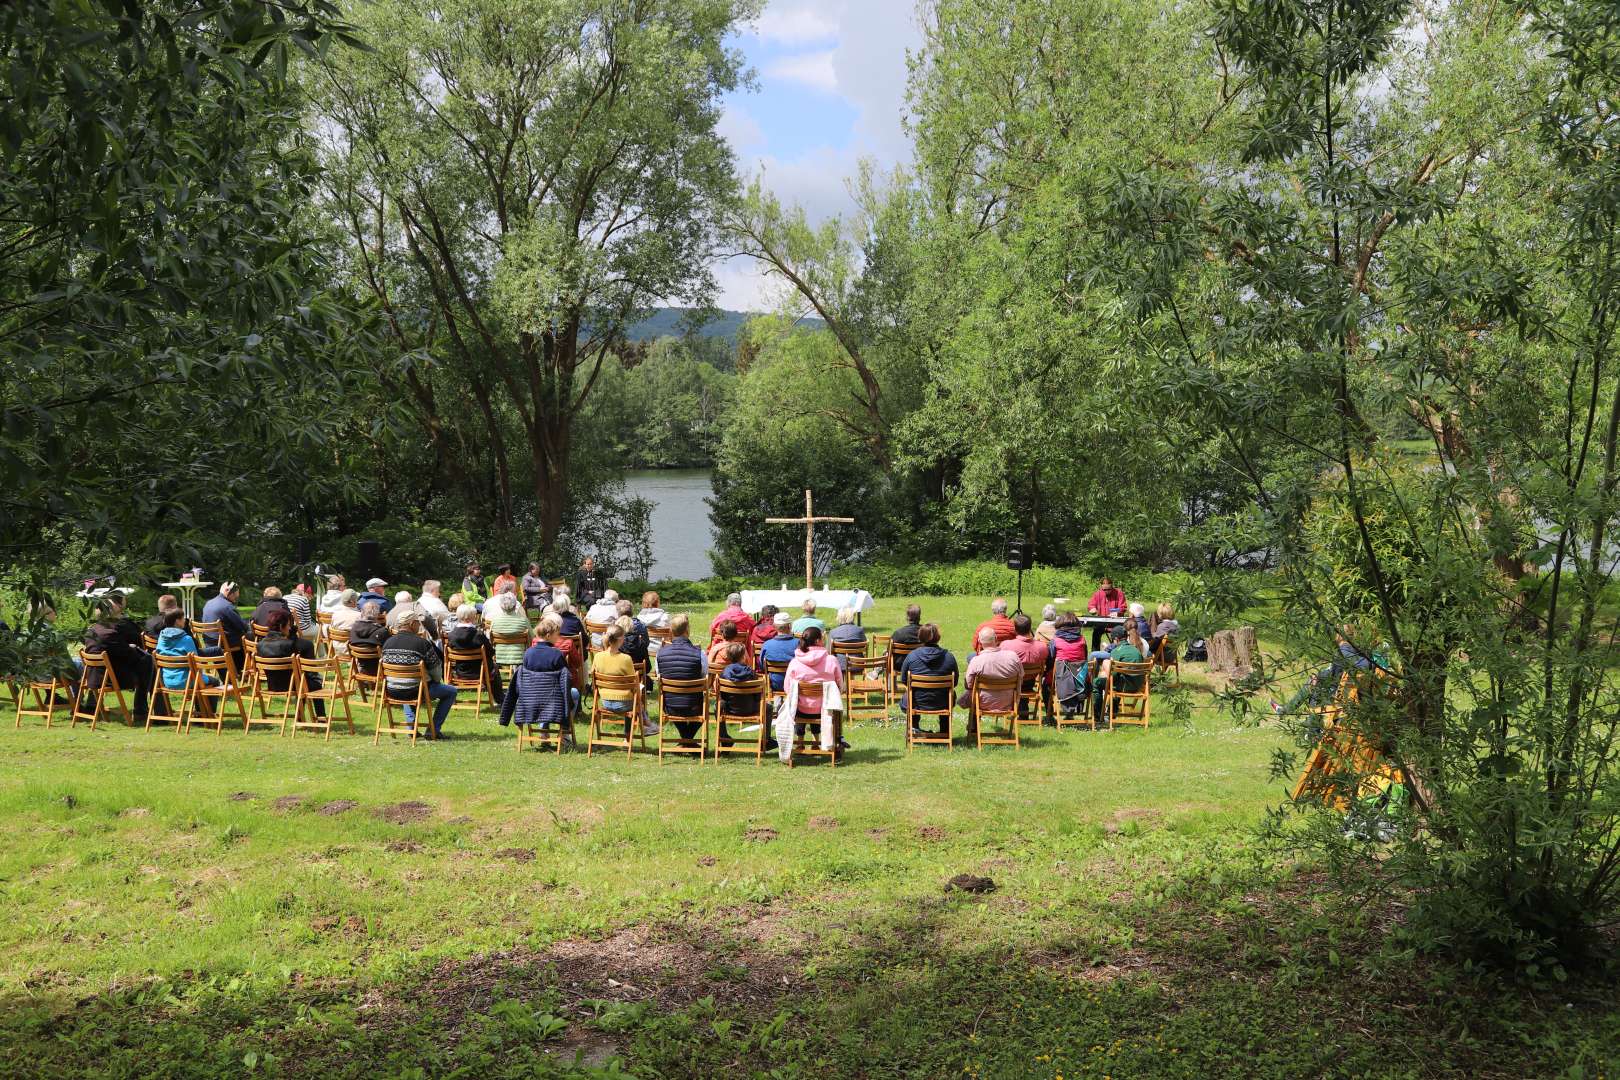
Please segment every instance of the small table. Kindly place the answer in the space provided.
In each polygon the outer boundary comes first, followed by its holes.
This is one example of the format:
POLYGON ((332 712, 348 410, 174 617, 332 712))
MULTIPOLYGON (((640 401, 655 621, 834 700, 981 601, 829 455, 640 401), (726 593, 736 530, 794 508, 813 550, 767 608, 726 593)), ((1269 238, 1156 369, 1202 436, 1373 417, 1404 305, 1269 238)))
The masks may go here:
POLYGON ((1126 625, 1125 617, 1087 616, 1078 617, 1082 627, 1089 627, 1092 633, 1091 642, 1091 652, 1100 651, 1102 636, 1105 630, 1126 625))
POLYGON ((182 604, 184 615, 189 624, 194 618, 194 595, 197 589, 212 586, 212 582, 197 580, 183 580, 173 582, 161 583, 162 588, 182 591, 182 604))
POLYGON ((752 614, 756 613, 767 604, 775 605, 781 611, 797 612, 807 598, 814 598, 818 608, 836 610, 847 606, 855 611, 859 623, 861 613, 872 608, 875 602, 871 594, 864 590, 820 590, 788 589, 784 590, 745 590, 741 593, 743 610, 752 614))

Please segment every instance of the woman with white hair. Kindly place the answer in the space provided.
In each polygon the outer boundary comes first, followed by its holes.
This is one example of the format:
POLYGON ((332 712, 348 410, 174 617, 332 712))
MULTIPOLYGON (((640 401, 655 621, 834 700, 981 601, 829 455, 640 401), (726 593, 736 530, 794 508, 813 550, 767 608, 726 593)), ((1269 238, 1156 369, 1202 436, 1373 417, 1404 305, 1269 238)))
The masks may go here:
MULTIPOLYGON (((528 618, 514 592, 501 592, 485 605, 484 615, 492 635, 528 635, 531 628, 528 618)), ((521 663, 526 644, 495 644, 496 662, 502 665, 516 665, 521 663)))
MULTIPOLYGON (((447 643, 450 648, 462 652, 483 652, 485 660, 485 669, 488 674, 488 687, 493 701, 497 707, 502 704, 503 692, 499 663, 494 646, 478 625, 479 613, 472 604, 462 604, 455 613, 455 621, 448 634, 447 643)), ((479 672, 476 662, 458 661, 451 665, 457 679, 477 679, 479 672)))
POLYGON ((1048 603, 1044 606, 1041 613, 1041 621, 1034 631, 1034 636, 1037 640, 1048 643, 1052 642, 1056 635, 1056 620, 1058 616, 1058 610, 1055 604, 1048 603))
MULTIPOLYGON (((845 606, 837 610, 835 625, 829 633, 829 640, 836 644, 865 644, 866 635, 863 627, 856 623, 856 614, 853 608, 845 606)), ((847 657, 839 654, 838 659, 841 669, 847 670, 847 657)))
POLYGON ((1131 602, 1128 607, 1128 613, 1127 626, 1135 625, 1139 636, 1145 640, 1150 637, 1150 626, 1144 604, 1140 602, 1131 602))

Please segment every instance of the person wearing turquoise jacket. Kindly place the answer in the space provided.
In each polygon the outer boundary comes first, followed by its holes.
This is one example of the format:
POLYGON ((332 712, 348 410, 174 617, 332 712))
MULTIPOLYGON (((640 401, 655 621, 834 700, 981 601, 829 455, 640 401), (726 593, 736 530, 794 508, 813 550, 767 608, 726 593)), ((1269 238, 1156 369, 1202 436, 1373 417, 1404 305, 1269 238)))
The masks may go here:
MULTIPOLYGON (((198 653, 198 647, 194 638, 184 627, 184 612, 176 610, 165 614, 165 626, 159 634, 155 654, 169 660, 198 653)), ((189 671, 182 669, 163 669, 161 674, 164 687, 169 690, 181 691, 186 689, 189 679, 189 671)), ((204 685, 212 686, 219 684, 215 677, 204 675, 204 685)))

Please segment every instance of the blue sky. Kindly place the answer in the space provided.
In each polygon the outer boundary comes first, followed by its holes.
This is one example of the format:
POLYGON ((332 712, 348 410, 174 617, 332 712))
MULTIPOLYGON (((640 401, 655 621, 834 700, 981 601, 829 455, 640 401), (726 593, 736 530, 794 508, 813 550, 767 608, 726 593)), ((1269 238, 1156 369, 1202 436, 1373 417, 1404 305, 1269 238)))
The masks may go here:
MULTIPOLYGON (((801 204, 817 220, 852 208, 845 183, 861 158, 871 158, 887 169, 910 155, 902 125, 907 49, 915 50, 920 40, 913 0, 775 0, 738 40, 756 74, 757 88, 728 97, 721 130, 733 146, 745 176, 759 175, 784 202, 801 204)), ((749 310, 771 307, 771 287, 748 261, 734 258, 719 266, 720 307, 749 310)))

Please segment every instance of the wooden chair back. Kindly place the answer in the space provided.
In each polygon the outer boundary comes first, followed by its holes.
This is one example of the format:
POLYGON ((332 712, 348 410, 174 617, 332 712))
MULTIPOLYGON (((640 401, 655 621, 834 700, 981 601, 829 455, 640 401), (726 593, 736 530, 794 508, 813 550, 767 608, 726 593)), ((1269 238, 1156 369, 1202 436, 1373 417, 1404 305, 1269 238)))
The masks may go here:
POLYGON ((708 695, 711 685, 708 679, 701 677, 692 679, 660 678, 658 685, 659 733, 656 740, 660 764, 665 754, 696 754, 701 762, 706 755, 709 733, 708 717, 710 713, 708 695), (700 696, 698 715, 691 717, 672 717, 666 707, 666 697, 671 694, 695 694, 700 696), (697 747, 679 746, 679 736, 672 726, 675 719, 699 723, 697 747), (676 743, 669 742, 671 735, 676 735, 676 743))
POLYGON ((1024 664, 1024 673, 1019 692, 1019 723, 1039 726, 1041 722, 1040 712, 1044 703, 1049 718, 1053 710, 1046 679, 1047 665, 1043 660, 1024 664))
POLYGON ((640 740, 644 750, 646 736, 641 721, 646 713, 642 678, 638 675, 619 675, 603 673, 594 677, 595 688, 587 738, 587 757, 591 756, 596 745, 625 750, 628 758, 633 754, 636 740, 640 740), (605 708, 604 690, 614 693, 629 693, 631 703, 630 710, 622 713, 610 711, 605 708), (607 729, 607 725, 617 725, 623 723, 623 734, 617 734, 607 729))
POLYGON ((1174 669, 1179 683, 1180 673, 1179 649, 1175 640, 1172 636, 1167 635, 1159 639, 1153 651, 1152 661, 1157 671, 1164 672, 1174 669))
POLYGON ((831 641, 831 651, 834 656, 845 657, 866 657, 868 650, 868 641, 864 640, 853 642, 831 641))
POLYGON ((222 623, 218 621, 210 621, 194 620, 191 624, 191 629, 198 648, 217 648, 224 649, 225 643, 222 623))
POLYGON ((780 690, 772 689, 771 693, 773 700, 783 697, 785 693, 785 677, 790 661, 778 661, 764 660, 763 665, 765 674, 774 687, 776 680, 768 678, 772 676, 780 677, 783 681, 784 689, 780 690))
POLYGON ((905 687, 911 692, 905 694, 905 717, 908 753, 915 744, 944 744, 951 750, 953 743, 951 724, 955 680, 953 676, 943 675, 911 674, 905 687), (947 696, 944 708, 926 709, 918 707, 916 691, 942 691, 947 696), (918 733, 918 721, 923 717, 938 718, 940 725, 940 734, 918 733))
POLYGON ((852 657, 848 660, 845 681, 845 702, 849 719, 876 718, 887 722, 889 711, 889 699, 887 673, 888 657, 881 655, 869 657, 852 657))
POLYGON ((1104 714, 1112 726, 1126 724, 1148 728, 1151 708, 1150 681, 1153 665, 1152 661, 1129 662, 1125 661, 1110 661, 1104 696, 1104 714), (1139 688, 1128 689, 1128 680, 1140 678, 1139 688))
POLYGON ((715 723, 722 728, 728 723, 745 725, 758 724, 758 736, 745 745, 743 740, 735 738, 728 747, 716 738, 713 760, 717 762, 723 753, 753 753, 756 757, 756 764, 762 764, 769 733, 767 705, 770 695, 769 680, 761 675, 749 680, 728 680, 717 678, 713 685, 715 723), (733 711, 730 704, 737 696, 755 695, 756 703, 753 708, 733 711))
POLYGON ((380 741, 381 734, 388 733, 392 738, 398 735, 409 735, 413 746, 422 730, 426 729, 428 739, 434 738, 431 700, 428 695, 428 674, 424 662, 403 665, 380 662, 377 675, 373 681, 373 687, 376 692, 374 708, 375 719, 374 746, 380 741), (415 680, 415 692, 388 691, 387 682, 391 678, 397 680, 415 680), (406 704, 412 706, 416 714, 413 723, 404 723, 403 708, 406 704), (400 721, 396 722, 393 711, 396 707, 401 709, 400 721))
POLYGON ((977 748, 982 750, 985 745, 1010 745, 1016 748, 1020 746, 1018 715, 1023 676, 995 678, 976 675, 968 680, 969 710, 974 721, 977 748), (997 708, 986 707, 980 700, 981 693, 1005 695, 1006 706, 997 708), (991 721, 1001 721, 1002 725, 986 732, 991 721))
POLYGON ((885 634, 873 634, 868 637, 870 648, 870 655, 877 657, 884 657, 890 650, 893 636, 885 634))
POLYGON ((52 726, 58 691, 67 689, 65 683, 54 676, 45 680, 31 680, 21 683, 12 683, 16 709, 15 727, 20 728, 24 717, 42 717, 47 728, 52 726))
POLYGON ((79 692, 70 713, 70 728, 82 719, 89 720, 92 732, 100 720, 107 719, 111 712, 107 705, 107 695, 111 695, 126 724, 133 727, 133 718, 123 698, 124 690, 120 687, 115 673, 104 653, 81 652, 80 658, 84 665, 79 692), (93 703, 87 708, 85 703, 87 698, 93 698, 93 703))
POLYGON ((177 734, 183 732, 187 714, 192 705, 194 685, 201 681, 194 671, 190 654, 176 656, 154 655, 153 685, 148 695, 148 711, 145 730, 149 731, 154 723, 174 723, 177 734), (163 676, 166 671, 184 672, 183 689, 173 691, 166 684, 163 676), (173 698, 178 695, 178 706, 173 698))
POLYGON ((348 654, 350 661, 350 679, 359 692, 363 702, 368 701, 367 688, 376 691, 380 681, 381 650, 380 646, 363 642, 351 642, 348 646, 348 654))
POLYGON ((341 656, 347 654, 350 634, 348 628, 340 628, 329 625, 325 629, 325 636, 330 652, 333 656, 341 656))
MULTIPOLYGON (((475 691, 471 704, 474 716, 481 715, 484 695, 490 684, 488 657, 482 648, 468 650, 458 649, 446 645, 445 650, 445 682, 459 690, 468 689, 475 691), (479 674, 473 676, 458 675, 456 664, 477 665, 479 674)), ((459 699, 452 708, 462 708, 465 703, 459 699)))
POLYGON ((330 740, 331 724, 335 718, 336 709, 340 704, 351 735, 355 730, 349 700, 354 691, 346 679, 341 661, 334 656, 312 659, 295 656, 294 684, 297 694, 292 730, 292 737, 301 729, 323 731, 326 741, 330 740), (317 701, 326 703, 324 716, 317 716, 312 705, 317 701), (309 684, 311 675, 320 681, 320 688, 312 688, 309 684))
POLYGON ((251 686, 251 701, 247 726, 277 726, 284 735, 297 697, 296 674, 296 656, 273 658, 255 656, 251 686), (272 718, 269 711, 270 703, 277 700, 283 704, 280 718, 272 718), (272 685, 272 675, 285 675, 286 681, 284 689, 275 689, 272 685), (256 717, 253 712, 256 706, 258 713, 256 717))
POLYGON ((148 654, 155 654, 158 642, 157 637, 144 629, 141 633, 142 647, 148 654))
POLYGON ((672 631, 668 626, 662 627, 649 627, 648 632, 650 640, 656 641, 661 644, 668 643, 672 638, 672 631))
POLYGON ((234 666, 228 654, 207 656, 192 653, 190 657, 194 681, 192 689, 193 703, 185 726, 187 731, 198 724, 216 726, 216 734, 222 734, 227 702, 234 702, 244 730, 248 728, 248 714, 234 666), (214 679, 214 686, 207 685, 210 678, 214 679))
POLYGON ((886 656, 888 660, 889 702, 890 709, 903 694, 899 679, 901 669, 907 656, 919 646, 915 643, 901 642, 891 640, 886 656))

